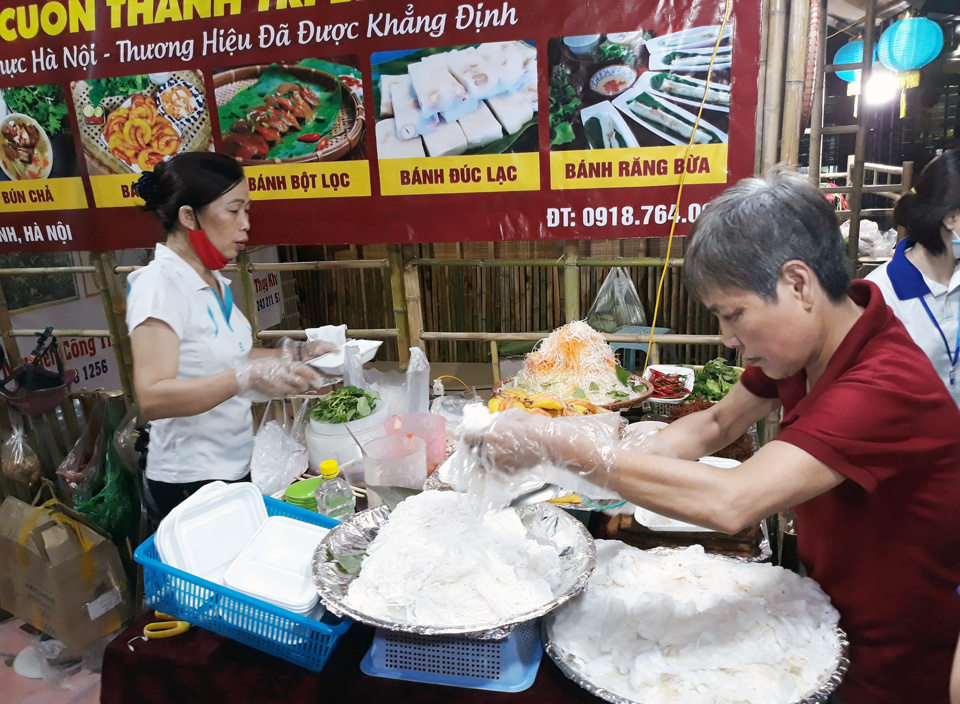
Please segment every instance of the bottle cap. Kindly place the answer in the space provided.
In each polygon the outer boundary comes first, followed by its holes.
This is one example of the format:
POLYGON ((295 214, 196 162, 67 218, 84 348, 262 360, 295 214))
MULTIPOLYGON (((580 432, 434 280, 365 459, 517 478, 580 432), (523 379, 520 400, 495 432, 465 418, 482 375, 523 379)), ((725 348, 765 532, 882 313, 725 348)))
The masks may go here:
POLYGON ((332 459, 321 462, 320 467, 322 477, 326 479, 332 479, 339 475, 339 466, 337 460, 332 459))

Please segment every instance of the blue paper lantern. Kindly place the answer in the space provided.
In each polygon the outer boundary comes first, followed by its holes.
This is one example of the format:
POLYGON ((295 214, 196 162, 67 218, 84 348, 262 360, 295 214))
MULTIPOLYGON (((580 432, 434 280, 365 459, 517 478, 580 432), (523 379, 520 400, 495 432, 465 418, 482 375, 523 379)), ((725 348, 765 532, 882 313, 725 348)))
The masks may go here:
MULTIPOLYGON (((863 62, 863 53, 864 43, 861 39, 844 45, 836 54, 833 63, 837 65, 844 64, 854 64, 863 62)), ((841 79, 847 82, 859 81, 860 77, 860 70, 842 70, 835 73, 841 79)), ((875 62, 877 55, 877 48, 874 44, 873 51, 873 59, 875 62)))
POLYGON ((938 56, 943 46, 944 40, 942 29, 936 22, 923 17, 912 17, 897 21, 882 34, 879 41, 879 61, 886 67, 897 72, 916 70, 928 64, 938 56))

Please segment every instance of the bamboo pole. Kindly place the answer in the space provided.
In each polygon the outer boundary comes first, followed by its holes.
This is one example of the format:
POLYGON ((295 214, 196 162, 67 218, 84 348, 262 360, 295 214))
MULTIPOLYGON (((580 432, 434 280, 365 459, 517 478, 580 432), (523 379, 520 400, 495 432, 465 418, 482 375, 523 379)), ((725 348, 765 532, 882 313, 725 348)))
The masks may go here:
POLYGON ((565 247, 564 263, 565 321, 570 322, 580 319, 580 270, 577 265, 578 253, 578 247, 576 243, 572 244, 568 243, 565 247))
POLYGON ((240 286, 240 304, 241 310, 251 325, 255 345, 257 341, 257 333, 260 328, 256 304, 256 293, 252 275, 249 269, 250 262, 249 253, 241 250, 236 256, 238 281, 240 286))
POLYGON ((766 75, 770 9, 768 3, 761 3, 760 54, 758 64, 758 89, 757 104, 755 114, 755 140, 754 173, 760 175, 762 168, 762 155, 764 112, 766 96, 766 75))
POLYGON ((491 362, 493 373, 493 383, 496 384, 501 380, 501 372, 499 354, 498 345, 497 341, 491 340, 489 343, 490 346, 491 362))
POLYGON ((389 265, 388 272, 395 327, 398 331, 397 339, 398 355, 401 368, 405 370, 409 362, 411 339, 404 286, 404 270, 402 252, 400 245, 392 245, 387 248, 389 265))
MULTIPOLYGON (((425 340, 448 341, 490 342, 534 342, 546 338, 550 333, 546 332, 500 333, 467 332, 424 332, 421 337, 425 340)), ((720 335, 654 334, 653 343, 664 344, 672 344, 717 345, 722 344, 720 335)), ((609 342, 637 342, 646 343, 651 337, 647 334, 642 335, 616 333, 602 335, 609 342)))
MULTIPOLYGON (((855 188, 860 189, 864 184, 865 154, 868 124, 868 107, 865 102, 861 104, 857 120, 858 129, 856 137, 851 179, 855 188)), ((875 2, 867 2, 864 23, 863 45, 865 49, 861 74, 861 86, 867 86, 872 73, 872 51, 875 28, 875 16, 876 6, 875 2)), ((856 262, 859 254, 859 239, 862 199, 862 193, 856 189, 850 196, 850 225, 848 237, 848 256, 852 262, 856 262)))
MULTIPOLYGON (((122 310, 125 304, 123 300, 114 301, 110 291, 108 275, 102 252, 94 252, 90 254, 95 268, 94 280, 99 291, 107 320, 109 331, 106 336, 111 337, 123 394, 128 404, 134 399, 132 376, 124 358, 122 340, 126 332, 120 325, 125 316, 118 315, 118 311, 122 310)), ((69 331, 64 331, 59 335, 70 337, 69 331)), ((122 327, 125 328, 125 320, 122 327)))
MULTIPOLYGON (((122 356, 122 364, 126 367, 129 380, 133 380, 133 358, 129 331, 126 324, 126 298, 122 291, 122 287, 118 276, 112 273, 116 264, 115 253, 111 251, 101 252, 101 258, 108 291, 110 296, 112 312, 119 334, 119 339, 113 339, 113 345, 119 345, 119 351, 115 350, 119 363, 122 356)), ((132 396, 127 398, 132 401, 132 396)))
POLYGON ((828 13, 827 0, 816 0, 819 5, 818 28, 818 57, 816 62, 811 116, 808 169, 808 177, 814 186, 819 187, 822 162, 822 145, 825 92, 825 74, 827 35, 827 17, 828 13))
POLYGON ((786 39, 787 35, 787 0, 773 0, 770 4, 770 12, 768 29, 767 58, 765 80, 765 98, 763 123, 762 169, 765 174, 775 163, 777 158, 780 133, 786 39))
POLYGON ((46 275, 53 274, 94 274, 96 269, 92 266, 66 266, 64 267, 32 267, 10 268, 0 268, 0 276, 46 275))
POLYGON ((7 304, 6 299, 1 286, 0 287, 0 331, 4 332, 3 339, 3 344, 7 359, 10 366, 11 370, 19 366, 21 359, 21 354, 16 340, 12 339, 12 321, 7 304))
MULTIPOLYGON (((346 333, 348 337, 357 338, 399 338, 399 331, 396 327, 388 329, 348 329, 346 333)), ((289 337, 292 339, 306 339, 305 330, 262 330, 257 333, 256 337, 261 340, 269 340, 280 339, 284 337, 289 337)))
MULTIPOLYGON (((111 337, 111 330, 94 329, 54 329, 51 334, 57 337, 111 337)), ((22 337, 35 337, 43 332, 43 329, 13 329, 7 331, 6 336, 11 338, 22 337)))
POLYGON ((802 132, 801 118, 807 59, 807 48, 810 20, 810 0, 792 0, 790 4, 787 57, 783 103, 781 137, 780 159, 792 172, 799 168, 799 143, 802 132))
MULTIPOLYGON (((385 269, 390 265, 387 259, 372 259, 370 260, 331 260, 292 262, 248 263, 247 268, 249 272, 264 271, 294 272, 301 271, 336 270, 385 269)), ((114 269, 116 274, 129 274, 143 267, 135 266, 119 266, 114 269)), ((233 273, 238 271, 238 265, 229 265, 220 270, 225 273, 233 273)))

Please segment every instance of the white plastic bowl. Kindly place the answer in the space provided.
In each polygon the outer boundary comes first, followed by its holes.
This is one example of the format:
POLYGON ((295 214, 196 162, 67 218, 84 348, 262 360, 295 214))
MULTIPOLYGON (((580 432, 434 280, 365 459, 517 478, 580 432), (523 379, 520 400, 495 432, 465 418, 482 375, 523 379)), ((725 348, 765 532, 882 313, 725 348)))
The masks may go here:
POLYGON ((575 54, 580 55, 588 55, 599 45, 600 41, 601 35, 597 34, 591 35, 584 35, 565 37, 563 41, 566 46, 575 54))

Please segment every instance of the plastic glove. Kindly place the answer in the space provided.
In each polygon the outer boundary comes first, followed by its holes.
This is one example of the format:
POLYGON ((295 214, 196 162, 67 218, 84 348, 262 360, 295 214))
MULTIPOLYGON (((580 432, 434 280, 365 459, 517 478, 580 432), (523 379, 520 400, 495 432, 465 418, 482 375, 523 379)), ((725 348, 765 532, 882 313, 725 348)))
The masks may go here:
MULTIPOLYGON (((614 429, 607 425, 587 422, 580 419, 556 419, 539 416, 517 409, 512 409, 498 414, 483 428, 465 422, 461 439, 479 466, 485 470, 511 473, 522 472, 545 462, 582 475, 593 474, 601 475, 614 471, 616 455, 616 437, 614 429)), ((591 476, 590 482, 604 484, 602 476, 591 476)))
POLYGON ((324 341, 297 341, 290 338, 283 338, 281 345, 282 354, 282 358, 289 361, 305 362, 332 352, 338 352, 341 348, 337 345, 324 341))
POLYGON ((238 385, 238 397, 255 402, 261 402, 276 398, 302 393, 312 386, 317 385, 321 382, 321 376, 310 367, 300 362, 287 360, 280 357, 264 357, 250 360, 236 368, 236 377, 238 385))

